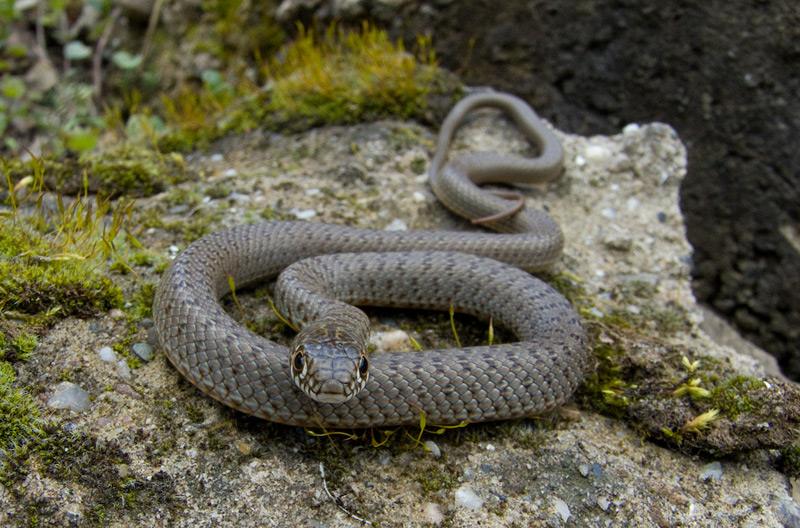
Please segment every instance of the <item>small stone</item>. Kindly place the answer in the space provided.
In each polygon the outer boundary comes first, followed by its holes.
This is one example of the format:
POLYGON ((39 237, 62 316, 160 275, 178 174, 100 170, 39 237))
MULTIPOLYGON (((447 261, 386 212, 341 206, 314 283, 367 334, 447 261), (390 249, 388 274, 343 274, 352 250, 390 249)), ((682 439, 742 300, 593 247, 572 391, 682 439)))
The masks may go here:
POLYGON ((129 397, 133 399, 141 399, 141 395, 135 392, 129 385, 125 384, 117 384, 115 387, 115 391, 120 394, 129 397))
POLYGON ((634 315, 638 315, 641 314, 641 308, 635 305, 631 304, 626 306, 626 311, 634 315))
POLYGON ((492 452, 496 450, 496 447, 492 444, 487 444, 486 446, 486 450, 492 452))
POLYGON ((108 312, 109 317, 116 320, 125 318, 127 315, 123 310, 116 308, 112 309, 108 312))
POLYGON ((609 158, 611 154, 609 150, 603 146, 595 145, 588 145, 584 151, 584 155, 587 160, 593 161, 597 162, 604 161, 609 158))
POLYGON ((231 168, 226 170, 222 173, 222 176, 227 177, 234 177, 238 175, 237 169, 231 168))
POLYGON ((223 154, 217 153, 210 156, 210 160, 215 162, 219 162, 224 160, 223 154))
POLYGON ((295 208, 293 208, 288 212, 293 215, 298 219, 302 220, 306 220, 312 218, 317 215, 316 211, 312 209, 308 209, 302 210, 295 208))
POLYGON ((90 322, 89 327, 90 332, 95 333, 99 333, 103 331, 103 326, 96 322, 97 321, 94 321, 90 322))
POLYGON ((607 511, 610 506, 610 502, 607 498, 601 497, 597 502, 599 507, 604 511, 607 511))
POLYGON ((154 325, 154 320, 151 318, 142 318, 142 319, 138 321, 138 325, 142 327, 143 328, 152 328, 154 325))
POLYGON ((378 461, 380 465, 386 466, 390 464, 392 459, 392 458, 391 454, 385 451, 384 451, 379 454, 378 461))
POLYGON ((568 519, 570 518, 571 514, 569 507, 566 502, 557 498, 554 502, 554 508, 556 512, 561 518, 564 523, 567 523, 568 519))
POLYGON ((388 352, 409 351, 412 347, 411 341, 408 334, 405 331, 397 329, 381 333, 375 334, 374 339, 375 343, 379 349, 388 352))
POLYGON ((426 195, 423 193, 419 191, 415 191, 412 195, 412 199, 417 203, 422 203, 426 201, 426 195))
POLYGON ((116 364, 116 368, 117 374, 121 377, 125 379, 131 379, 132 376, 130 368, 125 359, 119 360, 116 364))
POLYGON ((423 443, 423 444, 432 455, 436 457, 440 457, 441 455, 441 451, 437 444, 433 441, 432 440, 428 440, 424 442, 423 443))
POLYGON ((587 163, 587 162, 586 158, 581 155, 577 155, 574 160, 575 164, 579 167, 584 167, 587 163))
POLYGON ((172 206, 167 209, 167 213, 171 215, 179 215, 187 213, 190 207, 186 204, 178 204, 173 206, 172 206))
POLYGON ((236 447, 239 452, 243 455, 248 455, 252 452, 253 444, 248 442, 241 441, 236 443, 236 447))
POLYGON ((393 219, 385 228, 386 231, 407 231, 408 229, 407 223, 400 219, 393 219))
POLYGON ((78 412, 84 412, 89 409, 90 403, 89 393, 71 382, 62 382, 55 388, 54 393, 47 401, 47 406, 52 409, 69 409, 78 412))
POLYGON ((117 356, 113 349, 109 345, 101 348, 98 352, 98 354, 101 360, 107 362, 113 362, 117 360, 117 356))
POLYGON ((483 504, 483 500, 468 486, 460 486, 455 492, 455 507, 463 507, 473 511, 481 508, 483 504))
POLYGON ((126 464, 120 464, 117 468, 119 477, 123 479, 127 478, 131 475, 131 471, 129 466, 126 464))
POLYGON ((434 525, 441 525, 443 522, 445 517, 441 507, 437 504, 429 502, 422 505, 422 522, 434 525))
POLYGON ((590 466, 587 464, 581 464, 579 467, 579 471, 583 477, 588 477, 590 466))
POLYGON ((142 342, 133 344, 132 349, 135 354, 141 359, 146 362, 151 361, 152 357, 154 351, 152 346, 145 342, 142 342))
POLYGON ((722 477, 723 473, 723 469, 721 463, 717 461, 708 464, 704 466, 699 475, 700 479, 705 481, 712 480, 718 480, 722 477))
POLYGON ((616 213, 615 209, 611 208, 603 208, 600 213, 603 217, 611 219, 616 218, 617 213, 616 213))
POLYGON ((614 234, 616 235, 609 235, 603 238, 603 244, 609 249, 613 250, 626 252, 631 250, 633 246, 633 241, 630 237, 622 235, 614 234))
POLYGON ((630 123, 623 128, 622 132, 624 136, 632 136, 636 135, 640 132, 641 128, 640 124, 634 123, 630 123))

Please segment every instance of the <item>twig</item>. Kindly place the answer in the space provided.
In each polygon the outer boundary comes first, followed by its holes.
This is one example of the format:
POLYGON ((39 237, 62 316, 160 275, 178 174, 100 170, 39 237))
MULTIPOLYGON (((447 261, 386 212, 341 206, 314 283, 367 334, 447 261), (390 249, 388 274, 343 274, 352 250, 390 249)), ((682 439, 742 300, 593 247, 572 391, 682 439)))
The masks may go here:
MULTIPOLYGON (((144 60, 147 56, 151 43, 153 34, 158 23, 164 0, 156 0, 151 11, 147 29, 143 39, 143 44, 140 53, 144 60)), ((142 64, 145 63, 143 59, 142 64)))
POLYGON ((110 14, 109 19, 106 25, 101 36, 98 40, 93 58, 93 80, 95 96, 98 100, 100 98, 102 89, 102 55, 105 47, 109 39, 115 23, 121 12, 121 8, 117 5, 110 14))
POLYGON ((322 463, 320 462, 319 466, 323 484, 324 489, 329 498, 333 501, 336 506, 346 514, 355 520, 364 524, 368 525, 372 525, 372 522, 365 519, 359 517, 351 513, 341 505, 340 501, 335 498, 328 489, 326 482, 324 468, 322 463))

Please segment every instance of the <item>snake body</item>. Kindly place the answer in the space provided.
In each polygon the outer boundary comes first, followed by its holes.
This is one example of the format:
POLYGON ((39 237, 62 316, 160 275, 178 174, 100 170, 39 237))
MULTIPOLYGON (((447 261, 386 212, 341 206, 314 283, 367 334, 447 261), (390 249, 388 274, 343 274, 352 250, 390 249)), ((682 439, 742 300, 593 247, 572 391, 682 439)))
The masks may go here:
POLYGON ((566 299, 544 283, 524 271, 544 270, 559 257, 564 241, 560 230, 553 220, 541 212, 525 208, 508 215, 509 201, 480 189, 476 184, 491 181, 545 181, 561 173, 561 145, 523 101, 506 94, 491 93, 468 96, 456 105, 444 123, 430 171, 433 188, 452 209, 473 218, 492 219, 489 226, 506 234, 435 231, 390 232, 305 222, 271 222, 239 226, 207 235, 183 250, 162 277, 152 310, 160 345, 177 370, 208 395, 233 408, 272 421, 301 426, 362 427, 419 424, 423 414, 427 423, 443 425, 512 418, 544 412, 564 402, 574 392, 589 368, 588 342, 577 315, 566 299), (323 331, 333 338, 365 334, 364 324, 341 312, 325 309, 330 296, 347 302, 433 309, 454 309, 489 318, 517 333, 520 343, 400 354, 378 354, 370 359, 370 376, 363 390, 342 404, 313 401, 294 384, 289 370, 290 349, 253 334, 226 314, 217 301, 230 290, 229 277, 238 287, 276 277, 283 269, 282 288, 275 298, 279 305, 301 328, 319 311, 333 314, 323 331), (542 153, 536 159, 512 158, 490 154, 471 154, 442 166, 452 134, 468 113, 480 106, 495 106, 507 112, 542 153))

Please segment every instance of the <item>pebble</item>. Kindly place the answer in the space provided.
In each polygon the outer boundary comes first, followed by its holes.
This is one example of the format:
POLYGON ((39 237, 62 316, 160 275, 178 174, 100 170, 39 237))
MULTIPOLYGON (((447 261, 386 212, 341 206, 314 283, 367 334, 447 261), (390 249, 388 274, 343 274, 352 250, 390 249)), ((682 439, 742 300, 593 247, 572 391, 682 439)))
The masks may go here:
POLYGON ((603 217, 607 218, 612 219, 616 217, 616 211, 612 208, 603 208, 600 213, 603 217))
POLYGON ((455 492, 455 507, 463 507, 473 511, 481 508, 483 504, 483 500, 468 486, 460 486, 455 492))
POLYGON ((117 384, 115 387, 115 391, 123 396, 127 396, 133 399, 141 399, 141 395, 135 392, 129 385, 125 384, 117 384))
POLYGON ((84 412, 89 409, 90 403, 89 393, 71 382, 61 382, 55 389, 53 395, 47 400, 47 406, 52 409, 69 409, 78 412, 84 412))
POLYGON ((223 155, 219 153, 218 153, 210 155, 210 159, 211 161, 218 162, 223 161, 223 155))
POLYGON ((722 477, 723 473, 723 469, 721 463, 717 461, 708 464, 704 466, 699 475, 700 479, 705 481, 712 480, 718 480, 722 477))
POLYGON ((601 497, 597 502, 600 507, 603 511, 607 511, 611 504, 609 500, 607 498, 601 497))
POLYGON ((398 329, 376 334, 375 333, 374 340, 375 345, 381 350, 388 352, 408 351, 412 348, 411 341, 408 334, 404 331, 398 329))
POLYGON ((394 219, 385 227, 384 231, 407 231, 408 229, 406 222, 400 219, 394 219))
POLYGON ((146 362, 148 362, 152 359, 153 351, 154 353, 153 347, 149 344, 145 342, 142 342, 133 344, 132 349, 135 354, 141 359, 146 362))
POLYGON ((125 359, 121 359, 116 364, 116 368, 117 374, 121 377, 125 379, 131 379, 131 371, 125 359))
POLYGON ((554 502, 554 508, 556 512, 561 518, 564 523, 567 523, 568 519, 570 518, 571 514, 569 507, 566 502, 557 498, 554 502))
POLYGON ((412 199, 417 203, 421 203, 425 202, 427 198, 425 194, 419 191, 415 191, 412 195, 412 199))
POLYGON ((437 444, 433 441, 432 440, 428 440, 424 442, 423 443, 423 444, 432 455, 436 457, 440 457, 441 455, 441 451, 437 444))
POLYGON ((117 356, 113 349, 108 346, 104 346, 97 352, 101 360, 107 362, 112 362, 117 360, 117 356))
POLYGON ((630 123, 624 127, 622 131, 623 135, 628 137, 637 135, 640 131, 641 128, 639 124, 635 123, 630 123))
POLYGON ((434 525, 441 525, 444 521, 445 517, 441 507, 437 504, 429 502, 422 505, 422 522, 434 525))
POLYGON ((115 309, 111 309, 108 313, 109 317, 116 320, 121 319, 127 317, 127 315, 124 311, 117 308, 113 308, 115 309))
POLYGON ((167 209, 167 214, 172 215, 178 215, 185 214, 189 209, 189 205, 185 204, 179 204, 172 206, 167 209))
POLYGON ((301 210, 297 208, 293 208, 288 212, 293 215, 300 220, 306 220, 312 218, 317 215, 316 211, 312 209, 301 210))
POLYGON ((594 161, 597 162, 606 160, 610 157, 611 153, 607 148, 599 145, 588 145, 584 151, 584 156, 586 160, 594 161))
POLYGON ((220 174, 224 177, 234 177, 238 175, 237 169, 231 168, 224 171, 220 174))
POLYGON ((95 321, 91 321, 89 325, 89 330, 93 333, 99 333, 103 331, 103 326, 98 323, 95 321))
POLYGON ((152 328, 154 325, 154 319, 145 317, 138 321, 138 325, 144 328, 152 328))

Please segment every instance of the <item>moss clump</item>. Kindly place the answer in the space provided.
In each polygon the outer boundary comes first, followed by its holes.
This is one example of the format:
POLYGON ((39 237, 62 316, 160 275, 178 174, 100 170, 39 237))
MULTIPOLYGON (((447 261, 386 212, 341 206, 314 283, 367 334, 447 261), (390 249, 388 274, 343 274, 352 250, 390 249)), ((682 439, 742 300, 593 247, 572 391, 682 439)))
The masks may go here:
POLYGON ((444 469, 433 468, 428 474, 419 475, 416 480, 421 486, 424 493, 431 494, 444 490, 451 489, 458 485, 458 480, 456 476, 444 469))
POLYGON ((281 58, 270 62, 267 73, 271 80, 269 109, 279 114, 286 123, 299 120, 307 124, 334 123, 350 123, 385 115, 406 118, 421 115, 427 107, 427 94, 438 90, 437 81, 440 77, 429 39, 418 40, 419 50, 416 57, 405 51, 401 43, 392 44, 385 32, 365 23, 360 32, 346 32, 331 25, 323 36, 301 29, 298 38, 280 54, 281 58))
MULTIPOLYGON (((148 196, 164 190, 168 184, 183 181, 186 177, 183 167, 182 158, 179 154, 162 155, 151 148, 137 143, 127 142, 110 148, 100 153, 85 153, 77 157, 58 157, 50 154, 34 161, 41 166, 33 170, 41 169, 43 176, 43 186, 65 195, 78 194, 85 190, 109 197, 125 196, 130 197, 139 197, 148 196)), ((30 174, 32 169, 31 162, 24 163, 18 158, 7 163, 6 170, 11 181, 18 182, 30 174)))
POLYGON ((461 86, 459 82, 438 68, 428 39, 419 39, 417 54, 407 52, 401 43, 392 43, 385 32, 365 23, 360 31, 346 31, 332 25, 322 34, 301 28, 295 41, 284 47, 264 67, 262 73, 267 82, 264 90, 249 82, 235 83, 226 81, 219 72, 204 72, 202 90, 187 88, 175 97, 162 99, 169 131, 159 136, 156 142, 162 151, 182 151, 207 148, 211 141, 227 133, 240 133, 263 127, 284 132, 295 132, 324 124, 353 123, 383 117, 416 118, 428 120, 428 96, 438 93, 456 92, 461 86))
POLYGON ((44 238, 33 241, 5 217, 0 222, 0 254, 4 257, 0 262, 0 288, 5 294, 4 309, 32 315, 53 316, 88 315, 121 306, 123 300, 121 290, 109 279, 93 271, 90 264, 83 258, 65 255, 61 257, 53 254, 53 249, 44 238))
POLYGON ((7 170, 9 214, 0 216, 0 289, 4 294, 3 309, 14 314, 19 318, 51 322, 57 317, 72 315, 89 315, 121 305, 123 300, 120 288, 100 273, 107 260, 114 256, 119 257, 115 250, 123 241, 114 242, 122 230, 130 211, 130 204, 121 204, 112 211, 108 202, 100 199, 91 204, 83 195, 66 206, 59 196, 56 210, 44 206, 44 171, 39 159, 32 160, 33 173, 12 187, 11 178, 7 170), (18 198, 25 191, 27 196, 18 198))
POLYGON ((764 381, 759 379, 745 376, 736 376, 723 382, 714 384, 708 399, 718 409, 731 418, 736 418, 743 413, 758 413, 761 409, 761 404, 753 398, 757 391, 763 387, 764 381))
POLYGON ((9 341, 5 333, 0 330, 0 360, 6 360, 12 363, 16 361, 27 361, 38 346, 38 340, 36 336, 24 331, 9 341))
POLYGON ((0 450, 7 450, 26 443, 32 438, 42 434, 42 425, 39 408, 35 403, 32 397, 24 390, 14 386, 16 376, 13 368, 8 362, 0 361, 0 450))

